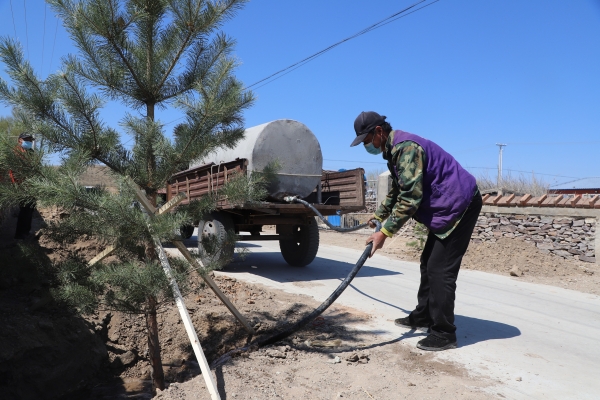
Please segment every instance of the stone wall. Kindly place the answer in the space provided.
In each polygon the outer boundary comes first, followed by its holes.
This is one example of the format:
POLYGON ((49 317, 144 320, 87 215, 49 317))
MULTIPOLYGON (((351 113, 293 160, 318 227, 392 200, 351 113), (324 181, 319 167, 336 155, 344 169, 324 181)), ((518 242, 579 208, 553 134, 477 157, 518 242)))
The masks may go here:
POLYGON ((596 218, 549 216, 544 216, 482 212, 479 218, 472 237, 473 242, 494 242, 500 237, 512 238, 526 241, 536 245, 544 253, 551 253, 564 258, 573 258, 581 261, 595 263, 596 218))

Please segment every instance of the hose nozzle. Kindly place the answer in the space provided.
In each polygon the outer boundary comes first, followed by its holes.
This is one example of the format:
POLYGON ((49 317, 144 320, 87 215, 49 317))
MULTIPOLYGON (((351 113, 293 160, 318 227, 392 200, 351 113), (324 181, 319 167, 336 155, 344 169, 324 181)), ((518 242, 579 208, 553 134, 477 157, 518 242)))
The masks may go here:
POLYGON ((297 198, 297 196, 285 196, 283 200, 289 203, 293 203, 297 198))

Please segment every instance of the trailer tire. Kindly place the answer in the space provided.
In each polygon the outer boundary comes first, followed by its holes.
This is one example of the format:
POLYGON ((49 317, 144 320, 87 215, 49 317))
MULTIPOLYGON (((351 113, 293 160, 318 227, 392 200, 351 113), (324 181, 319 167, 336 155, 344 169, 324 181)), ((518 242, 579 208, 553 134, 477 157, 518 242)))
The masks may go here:
POLYGON ((194 227, 195 226, 186 224, 187 225, 182 225, 180 228, 180 235, 182 238, 182 239, 186 240, 192 237, 193 236, 194 228, 194 227))
POLYGON ((318 227, 316 223, 301 225, 294 225, 292 229, 292 238, 279 240, 280 249, 283 257, 290 266, 303 267, 311 263, 316 256, 319 245, 319 234, 318 227))
POLYGON ((234 227, 233 221, 229 215, 219 212, 214 212, 205 216, 198 224, 198 247, 200 258, 205 266, 210 265, 214 267, 225 265, 230 262, 233 258, 235 247, 235 239, 232 238, 234 227))

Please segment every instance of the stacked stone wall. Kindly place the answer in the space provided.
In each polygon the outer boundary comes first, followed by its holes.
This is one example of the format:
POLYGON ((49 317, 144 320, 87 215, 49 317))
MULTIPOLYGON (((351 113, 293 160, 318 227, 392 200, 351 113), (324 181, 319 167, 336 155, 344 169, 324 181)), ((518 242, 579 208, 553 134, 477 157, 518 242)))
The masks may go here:
POLYGON ((567 259, 574 259, 586 262, 595 263, 595 240, 596 218, 539 216, 514 214, 497 214, 488 212, 480 215, 472 237, 473 242, 494 242, 501 237, 511 238, 526 241, 536 245, 541 252, 554 254, 567 259))

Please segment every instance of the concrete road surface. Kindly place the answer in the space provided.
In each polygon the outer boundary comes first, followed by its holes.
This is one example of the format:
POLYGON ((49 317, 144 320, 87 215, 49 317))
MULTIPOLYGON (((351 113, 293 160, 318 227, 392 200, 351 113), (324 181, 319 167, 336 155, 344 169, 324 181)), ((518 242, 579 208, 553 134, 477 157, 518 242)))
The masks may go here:
MULTIPOLYGON (((600 399, 600 296, 549 286, 521 282, 517 279, 475 271, 463 270, 459 274, 455 313, 458 339, 458 349, 436 353, 438 357, 464 365, 473 374, 488 377, 498 384, 488 389, 492 393, 500 393, 510 399, 600 399)), ((249 249, 251 254, 243 261, 237 260, 225 268, 222 273, 250 283, 257 283, 292 293, 309 295, 321 302, 334 290, 353 267, 362 252, 334 246, 321 245, 316 260, 305 268, 289 267, 281 256, 277 242, 238 243, 249 249)), ((416 304, 419 271, 417 263, 394 260, 377 255, 368 260, 352 283, 340 297, 336 303, 361 310, 374 316, 372 329, 379 331, 383 339, 399 338, 414 346, 424 335, 406 335, 408 330, 394 326, 393 320, 410 312, 416 304)))

